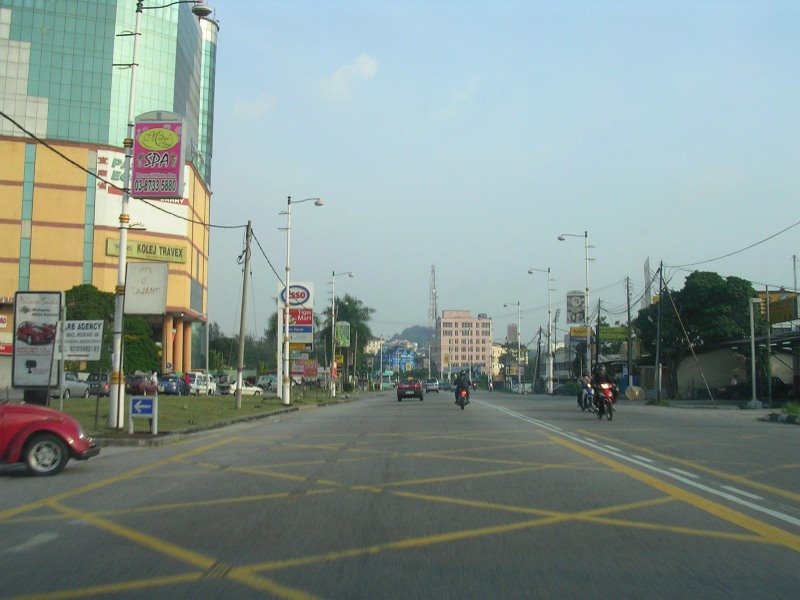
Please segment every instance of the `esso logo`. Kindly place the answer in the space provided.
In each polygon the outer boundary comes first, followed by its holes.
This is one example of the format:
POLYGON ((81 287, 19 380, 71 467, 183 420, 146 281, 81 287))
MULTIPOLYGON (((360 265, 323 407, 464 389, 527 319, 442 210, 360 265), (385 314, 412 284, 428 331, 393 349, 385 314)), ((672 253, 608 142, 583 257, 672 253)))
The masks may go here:
POLYGON ((303 305, 309 301, 311 297, 311 292, 307 287, 299 285, 290 285, 289 292, 289 300, 288 304, 291 306, 299 306, 303 305))

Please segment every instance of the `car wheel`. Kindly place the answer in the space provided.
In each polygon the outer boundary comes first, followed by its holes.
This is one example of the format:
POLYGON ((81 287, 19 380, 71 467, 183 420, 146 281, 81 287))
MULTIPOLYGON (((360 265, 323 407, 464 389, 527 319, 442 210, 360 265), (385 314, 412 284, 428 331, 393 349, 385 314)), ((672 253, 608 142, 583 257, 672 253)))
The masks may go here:
POLYGON ((87 387, 85 391, 84 390, 83 398, 89 398, 90 395, 89 390, 87 387))
POLYGON ((70 393, 69 389, 65 389, 63 392, 63 398, 65 399, 69 399, 70 397, 70 393))
POLYGON ((47 433, 38 435, 28 441, 23 454, 29 472, 34 475, 41 476, 55 475, 63 470, 70 458, 65 443, 56 435, 47 433))
POLYGON ((259 390, 257 391, 255 391, 254 394, 255 396, 259 396, 261 395, 261 391, 259 390))

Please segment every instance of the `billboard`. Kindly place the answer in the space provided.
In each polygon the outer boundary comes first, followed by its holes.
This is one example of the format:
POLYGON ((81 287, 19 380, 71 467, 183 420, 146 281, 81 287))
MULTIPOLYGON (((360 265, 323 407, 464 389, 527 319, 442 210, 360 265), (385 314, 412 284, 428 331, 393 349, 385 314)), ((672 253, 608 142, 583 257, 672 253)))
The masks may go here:
POLYGON ((128 262, 126 270, 126 278, 124 308, 124 314, 157 315, 163 315, 166 311, 166 303, 168 268, 168 264, 164 262, 128 262))
POLYGON ((63 292, 16 292, 15 297, 15 319, 14 323, 15 339, 12 361, 12 384, 15 387, 42 388, 50 386, 57 329, 63 303, 63 292))
POLYGON ((335 340, 335 345, 339 347, 350 348, 351 328, 349 322, 342 321, 338 321, 334 324, 336 325, 335 340))
POLYGON ((566 293, 566 305, 567 303, 566 314, 567 324, 579 323, 581 324, 585 323, 585 295, 583 291, 571 291, 566 293))
POLYGON ((133 158, 131 164, 131 197, 141 199, 182 198, 183 192, 183 177, 185 158, 185 146, 183 142, 184 121, 181 115, 165 111, 153 111, 137 116, 134 123, 133 158))

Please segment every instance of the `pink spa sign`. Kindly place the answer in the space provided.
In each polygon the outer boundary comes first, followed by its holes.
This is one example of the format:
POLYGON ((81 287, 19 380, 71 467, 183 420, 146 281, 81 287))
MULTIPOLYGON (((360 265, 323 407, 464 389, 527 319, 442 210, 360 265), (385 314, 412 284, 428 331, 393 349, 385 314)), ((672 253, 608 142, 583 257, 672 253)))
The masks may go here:
POLYGON ((155 111, 140 115, 135 119, 134 130, 131 189, 131 197, 140 199, 183 198, 183 178, 185 158, 185 148, 182 137, 184 128, 183 117, 174 113, 162 111, 155 111))

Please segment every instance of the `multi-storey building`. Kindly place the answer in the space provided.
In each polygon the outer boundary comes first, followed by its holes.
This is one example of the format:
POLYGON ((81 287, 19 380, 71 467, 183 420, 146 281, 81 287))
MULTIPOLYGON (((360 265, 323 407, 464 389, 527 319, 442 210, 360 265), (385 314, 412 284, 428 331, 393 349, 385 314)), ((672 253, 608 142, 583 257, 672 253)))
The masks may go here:
POLYGON ((472 317, 469 310, 443 310, 441 317, 437 317, 435 338, 431 350, 432 359, 442 377, 453 372, 471 368, 485 374, 491 373, 492 365, 492 320, 485 314, 481 313, 476 317, 472 317))
POLYGON ((89 283, 106 292, 114 292, 117 284, 120 227, 129 225, 127 252, 128 260, 168 262, 167 314, 150 316, 154 339, 162 344, 162 370, 188 371, 202 353, 200 329, 207 316, 207 298, 212 137, 217 24, 209 18, 197 18, 187 3, 148 7, 140 13, 140 36, 134 36, 137 0, 80 0, 37 2, 0 0, 0 303, 0 351, 7 353, 13 340, 11 306, 15 291, 58 291, 89 283), (165 201, 130 200, 125 222, 122 213, 123 163, 130 97, 134 96, 135 115, 163 110, 184 116, 183 143, 187 148, 182 198, 165 201), (134 37, 138 42, 136 69, 132 71, 134 37), (130 94, 131 72, 135 73, 135 94, 130 94))

